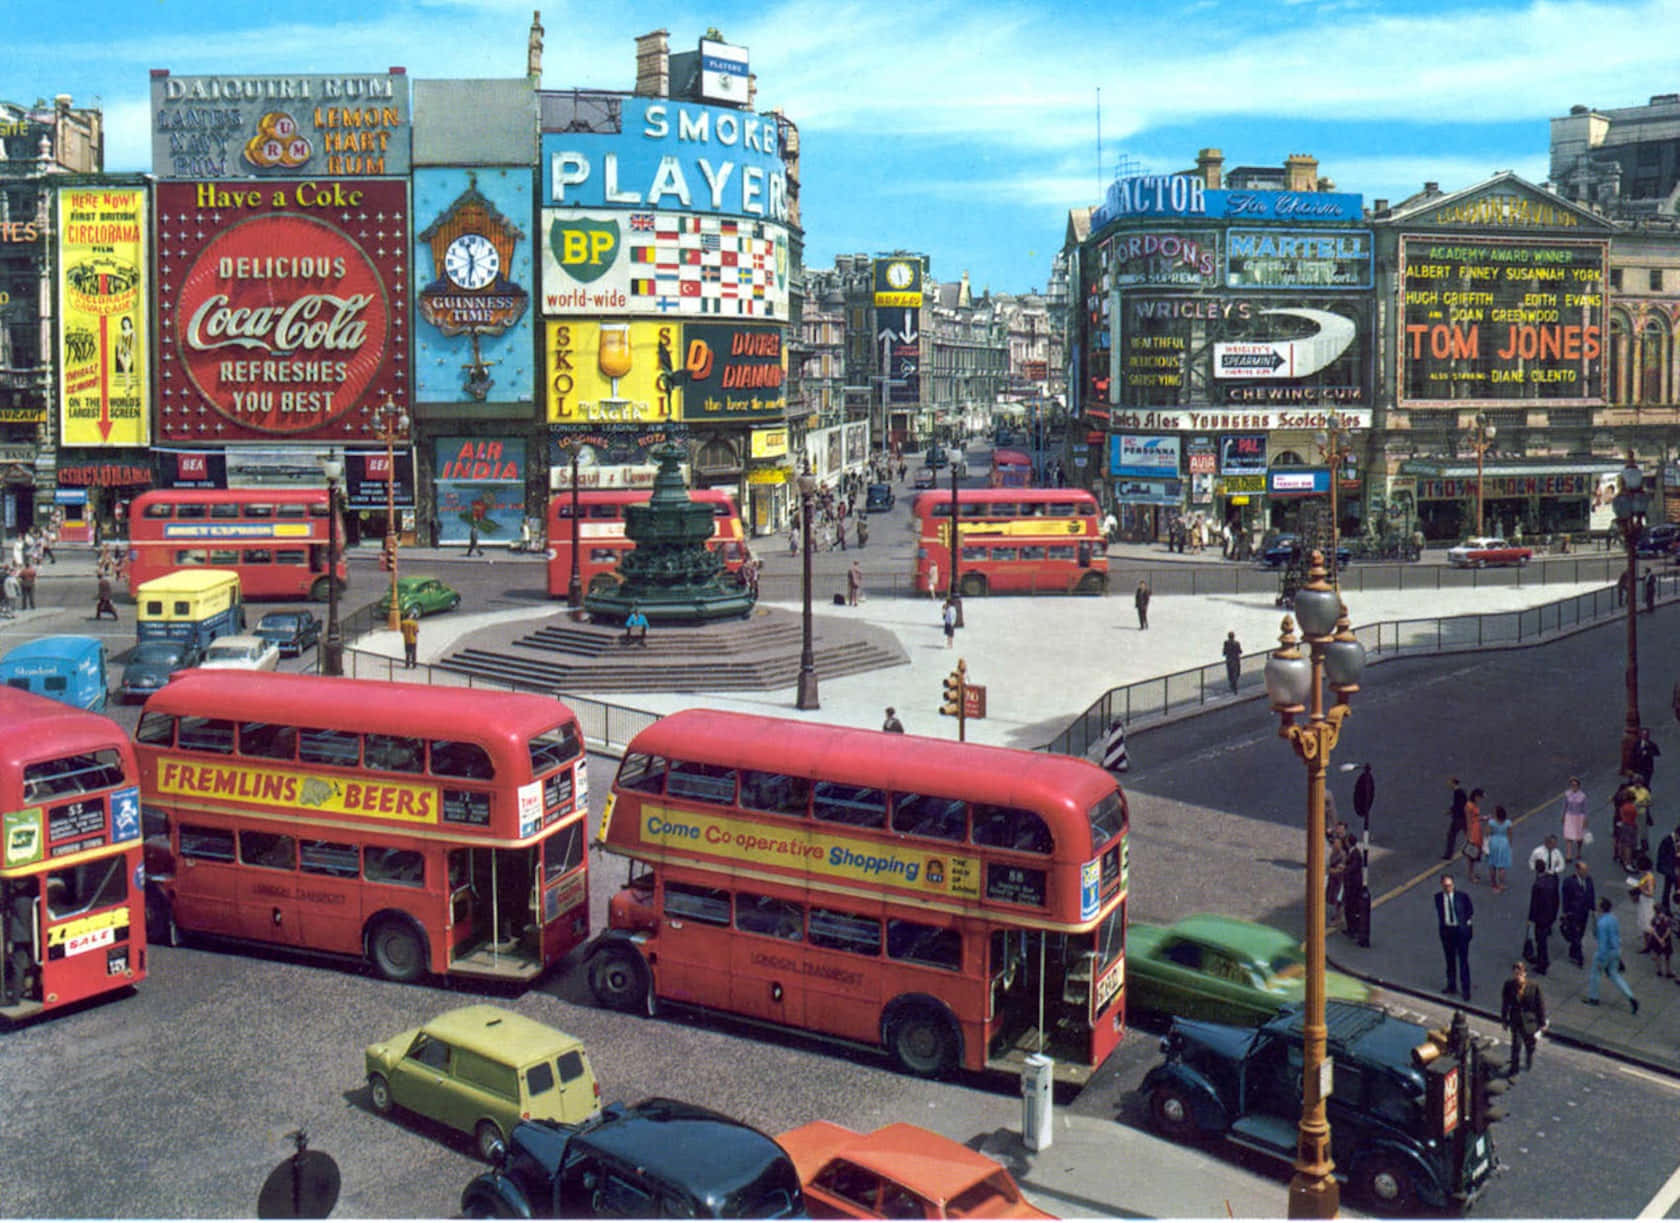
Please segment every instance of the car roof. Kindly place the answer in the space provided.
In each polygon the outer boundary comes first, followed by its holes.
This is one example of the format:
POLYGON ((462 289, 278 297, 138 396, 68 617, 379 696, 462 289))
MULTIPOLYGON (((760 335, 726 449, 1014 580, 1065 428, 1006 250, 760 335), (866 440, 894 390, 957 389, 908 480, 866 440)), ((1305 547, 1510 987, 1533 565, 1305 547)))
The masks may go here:
POLYGON ((222 635, 211 642, 209 648, 231 645, 247 649, 255 648, 259 651, 267 647, 267 643, 264 639, 254 635, 222 635))
POLYGON ((294 610, 277 610, 264 613, 259 620, 259 624, 264 621, 288 619, 301 619, 310 613, 294 610))
POLYGON ((1219 914, 1203 913, 1183 918, 1166 928, 1166 935, 1179 935, 1214 945, 1228 948, 1266 962, 1280 951, 1300 952, 1300 940, 1282 931, 1265 925, 1219 914))
MULTIPOLYGON (((1395 1017, 1375 1004, 1329 1000, 1325 1004, 1327 1038, 1331 1048, 1355 1054, 1365 1060, 1416 1077, 1410 1053, 1427 1039, 1427 1031, 1423 1026, 1395 1017)), ((1293 1005, 1265 1026, 1299 1035, 1304 1023, 1305 1007, 1293 1005)))
POLYGON ((519 1065, 581 1047, 579 1038, 529 1019, 515 1012, 487 1004, 476 1004, 444 1012, 421 1026, 426 1032, 452 1044, 483 1052, 497 1061, 519 1065))
POLYGON ((635 1166, 657 1170, 662 1179, 680 1185, 702 1200, 715 1201, 754 1183, 771 1163, 789 1158, 777 1141, 747 1124, 702 1107, 657 1097, 642 1101, 628 1110, 612 1112, 574 1138, 635 1166))
POLYGON ((1000 1163, 944 1136, 908 1123, 892 1123, 865 1135, 829 1122, 819 1121, 796 1128, 779 1137, 799 1165, 802 1179, 808 1179, 832 1158, 843 1158, 939 1203, 946 1203, 978 1182, 1002 1170, 1000 1163))

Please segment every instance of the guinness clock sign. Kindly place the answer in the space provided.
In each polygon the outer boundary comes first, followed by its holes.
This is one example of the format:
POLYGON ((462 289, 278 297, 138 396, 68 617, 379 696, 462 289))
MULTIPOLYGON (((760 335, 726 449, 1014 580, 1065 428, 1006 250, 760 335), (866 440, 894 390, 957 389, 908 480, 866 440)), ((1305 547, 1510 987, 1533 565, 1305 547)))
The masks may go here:
POLYGON ((501 335, 525 313, 529 302, 526 290, 508 279, 516 245, 526 235, 477 190, 476 177, 469 176, 469 186, 428 229, 418 234, 416 240, 429 246, 435 279, 418 291, 417 299, 420 316, 447 337, 470 336, 472 353, 463 387, 474 400, 485 400, 493 383, 478 343, 481 335, 501 335))

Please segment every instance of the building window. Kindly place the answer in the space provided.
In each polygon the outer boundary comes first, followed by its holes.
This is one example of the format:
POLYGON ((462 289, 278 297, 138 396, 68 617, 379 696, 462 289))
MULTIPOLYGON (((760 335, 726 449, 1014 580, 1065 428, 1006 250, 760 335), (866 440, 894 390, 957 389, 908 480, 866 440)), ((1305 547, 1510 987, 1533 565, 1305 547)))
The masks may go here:
MULTIPOLYGON (((1642 328, 1641 335, 1638 402, 1642 404, 1659 404, 1665 402, 1666 371, 1668 350, 1668 337, 1666 327, 1659 319, 1649 319, 1642 328)), ((1660 278, 1660 272, 1652 273, 1660 278)))
POLYGON ((1623 277, 1621 268, 1612 268, 1610 272, 1610 287, 1614 290, 1621 290, 1623 286, 1623 277))
POLYGON ((1649 287, 1651 291, 1660 292, 1663 288, 1663 270, 1658 268, 1649 269, 1649 287))

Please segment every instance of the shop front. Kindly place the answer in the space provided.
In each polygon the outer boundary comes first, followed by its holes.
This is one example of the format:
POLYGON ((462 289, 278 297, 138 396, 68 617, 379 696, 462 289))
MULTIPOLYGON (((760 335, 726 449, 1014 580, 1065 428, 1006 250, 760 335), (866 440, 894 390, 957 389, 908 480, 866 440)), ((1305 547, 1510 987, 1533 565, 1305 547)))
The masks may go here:
POLYGON ((126 531, 127 505, 138 495, 153 486, 155 476, 149 453, 138 450, 126 453, 96 452, 98 458, 85 461, 72 450, 60 451, 53 501, 64 514, 59 537, 66 542, 88 542, 94 539, 95 523, 101 538, 119 537, 126 531))
POLYGON ((791 452, 789 428, 784 427, 753 429, 749 441, 749 466, 746 476, 748 503, 746 508, 750 531, 756 537, 780 532, 789 520, 788 486, 790 475, 788 459, 791 452))
POLYGON ((1614 528, 1612 504, 1623 460, 1608 458, 1549 462, 1531 460, 1485 461, 1479 474, 1473 459, 1408 460, 1400 466, 1400 480, 1413 482, 1418 527, 1428 540, 1455 542, 1472 535, 1535 538, 1559 533, 1604 532, 1614 528), (1478 484, 1480 489, 1481 523, 1477 523, 1478 484))

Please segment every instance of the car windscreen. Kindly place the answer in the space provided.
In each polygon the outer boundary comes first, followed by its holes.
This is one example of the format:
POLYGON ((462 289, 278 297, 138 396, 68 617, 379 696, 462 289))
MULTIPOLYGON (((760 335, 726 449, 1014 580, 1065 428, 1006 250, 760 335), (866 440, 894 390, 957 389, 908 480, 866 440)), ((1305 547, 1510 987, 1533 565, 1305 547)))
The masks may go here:
POLYGON ((139 645, 129 660, 131 664, 168 664, 179 660, 183 652, 178 644, 169 642, 155 641, 139 645))
POLYGON ((258 624, 259 631, 263 629, 289 631, 296 627, 299 623, 299 617, 294 614, 278 614, 270 613, 262 617, 258 624))

